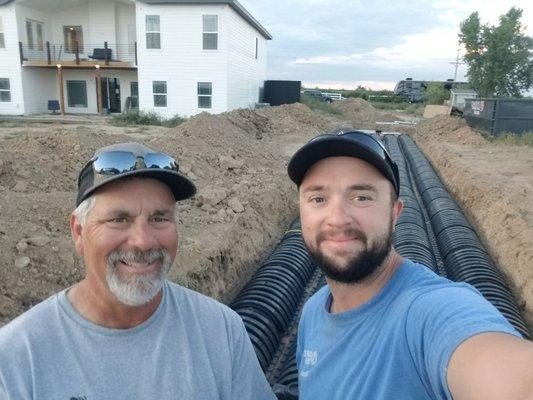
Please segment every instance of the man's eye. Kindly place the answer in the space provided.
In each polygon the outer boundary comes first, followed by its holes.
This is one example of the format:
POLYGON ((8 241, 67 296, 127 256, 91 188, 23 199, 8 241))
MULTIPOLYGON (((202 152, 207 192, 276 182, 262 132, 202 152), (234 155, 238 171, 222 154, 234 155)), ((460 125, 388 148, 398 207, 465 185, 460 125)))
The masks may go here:
POLYGON ((312 199, 311 197, 311 202, 316 203, 322 203, 326 200, 322 197, 313 197, 312 199))
POLYGON ((168 222, 169 220, 168 218, 160 216, 155 216, 157 217, 153 217, 153 222, 160 223, 168 222))
POLYGON ((360 196, 356 196, 355 199, 359 202, 363 202, 371 200, 371 198, 367 196, 361 195, 360 196))
POLYGON ((109 222, 117 224, 122 224, 127 222, 128 221, 126 217, 117 217, 109 220, 109 222))

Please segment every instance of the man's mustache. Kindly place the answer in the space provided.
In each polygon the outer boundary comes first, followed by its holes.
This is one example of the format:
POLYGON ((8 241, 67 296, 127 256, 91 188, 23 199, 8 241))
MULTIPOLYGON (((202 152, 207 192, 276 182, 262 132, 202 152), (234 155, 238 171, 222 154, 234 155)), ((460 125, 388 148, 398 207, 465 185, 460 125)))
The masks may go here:
POLYGON ((354 227, 349 227, 342 229, 331 229, 326 231, 322 231, 318 233, 317 238, 317 243, 320 243, 322 241, 339 237, 358 237, 356 238, 366 245, 367 241, 367 238, 364 232, 354 227))

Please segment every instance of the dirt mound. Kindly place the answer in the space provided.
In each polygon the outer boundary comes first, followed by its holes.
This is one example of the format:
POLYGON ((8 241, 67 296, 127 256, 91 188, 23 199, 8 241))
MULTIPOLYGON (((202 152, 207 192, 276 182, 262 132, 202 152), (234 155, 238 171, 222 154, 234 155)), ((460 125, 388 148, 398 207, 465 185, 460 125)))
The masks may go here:
POLYGON ((381 121, 394 121, 398 119, 395 115, 383 113, 378 110, 365 100, 358 98, 348 98, 345 100, 332 103, 333 108, 341 111, 345 118, 349 118, 354 124, 381 121))
POLYGON ((432 118, 424 120, 417 126, 416 132, 416 136, 423 140, 433 140, 437 139, 462 144, 479 145, 486 144, 487 140, 483 138, 480 134, 474 131, 468 126, 464 120, 449 116, 439 115, 432 118))
POLYGON ((318 133, 328 130, 330 126, 305 106, 298 104, 259 110, 237 110, 219 115, 199 114, 174 129, 155 127, 118 128, 107 125, 50 125, 10 124, 1 126, 0 148, 0 252, 3 256, 0 262, 0 324, 6 322, 51 294, 81 279, 84 273, 83 263, 75 253, 70 237, 68 217, 74 207, 78 172, 98 147, 125 141, 139 141, 153 148, 176 156, 180 165, 180 170, 194 181, 199 190, 197 197, 179 204, 180 226, 180 251, 176 266, 170 270, 171 279, 225 301, 234 295, 257 267, 258 263, 273 247, 292 218, 296 216, 296 192, 286 174, 286 166, 293 149, 318 133))

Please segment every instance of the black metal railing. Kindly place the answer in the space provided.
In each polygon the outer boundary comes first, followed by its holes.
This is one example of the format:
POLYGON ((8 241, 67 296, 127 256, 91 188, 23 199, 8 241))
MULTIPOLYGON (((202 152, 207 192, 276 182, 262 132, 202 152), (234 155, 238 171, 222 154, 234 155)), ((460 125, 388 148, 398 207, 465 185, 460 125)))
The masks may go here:
POLYGON ((81 43, 77 42, 66 43, 51 43, 47 41, 43 43, 36 43, 29 45, 19 42, 19 48, 21 64, 25 61, 43 61, 50 65, 54 65, 60 62, 68 61, 80 65, 86 61, 92 61, 101 63, 103 65, 110 65, 117 62, 130 63, 137 66, 137 43, 123 44, 114 44, 106 42, 94 44, 81 43))

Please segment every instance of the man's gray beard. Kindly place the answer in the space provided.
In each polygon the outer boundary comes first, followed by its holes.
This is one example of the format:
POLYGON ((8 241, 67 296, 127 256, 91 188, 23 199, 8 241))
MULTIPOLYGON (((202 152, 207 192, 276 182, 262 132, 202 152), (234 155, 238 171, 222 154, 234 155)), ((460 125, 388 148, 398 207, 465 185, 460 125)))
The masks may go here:
POLYGON ((130 306, 141 306, 146 304, 154 298, 159 293, 163 286, 166 275, 172 264, 172 260, 168 251, 164 249, 155 249, 144 252, 140 251, 113 251, 107 258, 107 268, 106 279, 109 289, 121 303, 130 306), (155 262, 160 259, 161 265, 157 270, 144 275, 130 275, 122 278, 117 271, 116 262, 123 261, 129 264, 134 263, 142 264, 155 262))
POLYGON ((357 229, 347 229, 343 234, 347 236, 357 236, 364 246, 358 254, 347 261, 344 266, 340 265, 331 257, 327 256, 318 249, 320 242, 324 239, 324 235, 318 235, 316 247, 312 247, 306 244, 309 251, 316 264, 324 273, 330 279, 337 282, 349 284, 360 283, 368 279, 377 274, 384 261, 390 253, 392 246, 392 220, 388 231, 378 237, 369 245, 366 235, 357 229))

